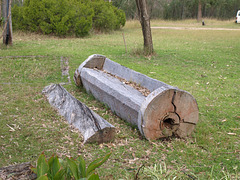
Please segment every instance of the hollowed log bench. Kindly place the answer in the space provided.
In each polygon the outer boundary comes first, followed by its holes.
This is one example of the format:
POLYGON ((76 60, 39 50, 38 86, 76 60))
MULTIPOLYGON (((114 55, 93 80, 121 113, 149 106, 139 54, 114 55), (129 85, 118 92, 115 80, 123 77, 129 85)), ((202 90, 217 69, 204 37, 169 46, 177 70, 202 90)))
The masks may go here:
POLYGON ((142 135, 146 137, 149 140, 155 140, 161 138, 172 136, 185 137, 192 133, 198 121, 199 113, 197 102, 193 96, 189 93, 137 72, 112 61, 104 56, 95 54, 88 57, 79 67, 75 72, 74 77, 75 84, 78 86, 82 86, 98 100, 108 105, 112 111, 116 113, 118 116, 134 125, 137 125, 142 135), (139 85, 144 88, 146 88, 150 91, 149 95, 145 96, 139 91, 119 79, 124 79, 129 82, 132 82, 139 85))

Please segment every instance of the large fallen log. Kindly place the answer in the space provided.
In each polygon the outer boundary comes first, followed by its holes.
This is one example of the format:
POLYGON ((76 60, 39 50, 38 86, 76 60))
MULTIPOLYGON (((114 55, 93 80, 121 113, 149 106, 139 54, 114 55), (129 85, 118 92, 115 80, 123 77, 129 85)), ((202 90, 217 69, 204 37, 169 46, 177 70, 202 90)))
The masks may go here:
POLYGON ((46 96, 49 102, 60 114, 60 115, 64 116, 67 121, 80 131, 84 138, 84 143, 96 142, 100 143, 112 141, 114 137, 115 133, 115 127, 101 117, 90 109, 84 104, 75 98, 64 88, 58 84, 54 84, 47 86, 43 89, 42 93, 46 96))
POLYGON ((131 123, 137 125, 142 135, 144 135, 147 139, 152 140, 172 136, 185 137, 190 135, 193 131, 198 121, 198 108, 197 103, 193 96, 189 93, 142 74, 120 65, 101 55, 93 55, 83 62, 75 72, 74 77, 75 84, 78 86, 84 86, 85 89, 99 100, 107 104, 117 115, 131 123), (151 92, 146 97, 140 92, 133 87, 118 79, 124 79, 130 83, 131 82, 140 85, 144 88, 146 88, 151 92))

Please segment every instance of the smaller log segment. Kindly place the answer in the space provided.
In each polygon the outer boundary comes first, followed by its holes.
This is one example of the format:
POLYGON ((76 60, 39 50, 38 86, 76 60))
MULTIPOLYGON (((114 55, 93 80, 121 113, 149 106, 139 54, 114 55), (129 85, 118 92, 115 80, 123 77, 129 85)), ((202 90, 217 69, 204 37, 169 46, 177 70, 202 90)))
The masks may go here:
POLYGON ((115 135, 115 127, 101 117, 90 109, 84 104, 75 98, 64 88, 58 84, 54 84, 47 86, 43 89, 42 93, 46 96, 50 104, 56 109, 57 109, 60 115, 64 116, 66 120, 80 131, 84 138, 84 143, 88 143, 95 142, 99 143, 108 142, 112 141, 115 135))

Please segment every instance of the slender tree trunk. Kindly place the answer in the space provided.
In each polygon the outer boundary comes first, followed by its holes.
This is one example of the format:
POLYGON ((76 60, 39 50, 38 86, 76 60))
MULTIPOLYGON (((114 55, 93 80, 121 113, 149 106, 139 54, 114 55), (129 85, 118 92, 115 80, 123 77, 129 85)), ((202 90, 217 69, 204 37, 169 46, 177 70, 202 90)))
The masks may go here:
POLYGON ((11 11, 11 0, 3 0, 3 9, 4 25, 3 39, 3 43, 6 45, 11 45, 12 43, 12 28, 11 11))
POLYGON ((144 41, 144 50, 146 54, 151 55, 153 52, 153 46, 151 30, 150 23, 150 19, 147 10, 147 5, 146 0, 136 0, 136 2, 139 18, 142 28, 143 35, 144 41))
POLYGON ((202 21, 202 4, 201 0, 199 0, 198 5, 198 15, 197 19, 198 21, 202 21))
POLYGON ((2 23, 2 0, 0 0, 0 26, 2 23))

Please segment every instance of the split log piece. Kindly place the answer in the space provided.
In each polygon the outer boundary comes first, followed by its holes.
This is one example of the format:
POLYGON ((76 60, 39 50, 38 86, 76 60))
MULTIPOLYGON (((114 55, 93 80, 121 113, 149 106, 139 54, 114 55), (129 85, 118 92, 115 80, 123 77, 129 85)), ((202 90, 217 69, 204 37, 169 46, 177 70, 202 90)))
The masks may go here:
POLYGON ((64 88, 58 84, 54 84, 47 86, 43 89, 42 93, 46 96, 49 102, 60 114, 60 115, 64 116, 67 121, 76 128, 80 131, 84 138, 84 143, 96 142, 100 143, 112 141, 115 135, 115 127, 101 117, 86 106, 86 105, 75 98, 64 88))

